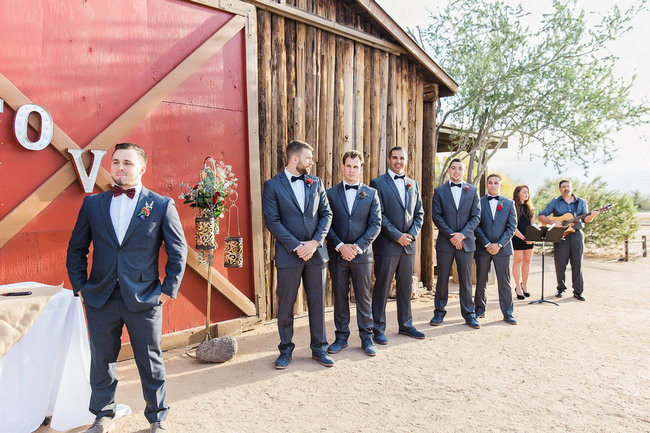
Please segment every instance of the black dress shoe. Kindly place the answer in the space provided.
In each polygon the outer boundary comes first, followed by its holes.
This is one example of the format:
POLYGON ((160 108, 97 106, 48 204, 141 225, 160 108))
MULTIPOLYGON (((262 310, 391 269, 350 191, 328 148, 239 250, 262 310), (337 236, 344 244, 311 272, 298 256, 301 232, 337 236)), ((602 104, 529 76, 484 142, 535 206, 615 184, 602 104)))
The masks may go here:
POLYGON ((563 290, 557 290, 556 294, 555 295, 556 298, 562 298, 563 296, 563 290))
POLYGON ((584 301, 586 300, 582 294, 578 294, 574 293, 573 297, 580 301, 584 301))

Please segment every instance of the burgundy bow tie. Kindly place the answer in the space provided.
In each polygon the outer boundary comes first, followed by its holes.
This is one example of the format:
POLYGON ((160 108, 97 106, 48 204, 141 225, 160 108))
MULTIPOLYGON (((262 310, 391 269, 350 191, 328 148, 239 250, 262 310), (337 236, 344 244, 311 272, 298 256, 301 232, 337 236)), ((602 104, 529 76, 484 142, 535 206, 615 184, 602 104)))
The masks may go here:
POLYGON ((120 187, 116 185, 115 184, 112 188, 112 192, 114 197, 118 197, 122 194, 126 194, 132 200, 135 195, 135 188, 123 189, 120 187))

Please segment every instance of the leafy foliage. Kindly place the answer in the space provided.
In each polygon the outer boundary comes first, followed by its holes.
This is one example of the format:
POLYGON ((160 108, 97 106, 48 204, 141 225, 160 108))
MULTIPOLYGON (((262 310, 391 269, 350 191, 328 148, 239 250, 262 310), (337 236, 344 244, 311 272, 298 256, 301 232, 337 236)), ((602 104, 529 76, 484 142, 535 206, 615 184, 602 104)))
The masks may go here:
POLYGON ((214 162, 211 158, 207 158, 198 183, 194 186, 182 183, 187 191, 178 197, 184 200, 183 204, 187 204, 191 207, 196 208, 203 214, 211 214, 216 218, 222 217, 225 209, 225 201, 229 195, 234 194, 238 179, 234 176, 231 166, 220 161, 215 167, 214 162))
MULTIPOLYGON (((637 215, 637 209, 631 194, 623 194, 614 190, 609 190, 606 182, 601 177, 597 177, 592 180, 583 182, 575 179, 569 179, 573 187, 573 194, 586 200, 590 211, 611 203, 615 205, 611 211, 602 213, 591 222, 586 224, 583 230, 587 246, 598 248, 620 246, 626 237, 631 237, 641 228, 637 215)), ((538 190, 533 198, 534 205, 537 212, 545 208, 549 201, 559 195, 558 186, 559 178, 549 180, 538 190)))
POLYGON ((458 96, 439 100, 437 128, 450 123, 461 130, 455 137, 456 149, 447 161, 459 156, 468 159, 469 182, 476 183, 483 174, 490 158, 510 139, 519 139, 522 149, 532 142, 542 143, 544 161, 552 161, 559 170, 568 160, 581 163, 586 169, 592 161, 611 159, 613 146, 609 135, 627 125, 638 125, 647 122, 648 104, 635 104, 630 98, 631 82, 626 82, 615 76, 613 70, 617 57, 606 51, 607 44, 629 30, 629 22, 645 4, 645 0, 625 10, 615 7, 594 26, 585 12, 576 8, 576 0, 554 0, 552 8, 533 27, 524 25, 532 17, 522 6, 513 7, 500 0, 451 0, 442 11, 431 16, 432 22, 427 29, 418 29, 420 41, 460 85, 458 96))

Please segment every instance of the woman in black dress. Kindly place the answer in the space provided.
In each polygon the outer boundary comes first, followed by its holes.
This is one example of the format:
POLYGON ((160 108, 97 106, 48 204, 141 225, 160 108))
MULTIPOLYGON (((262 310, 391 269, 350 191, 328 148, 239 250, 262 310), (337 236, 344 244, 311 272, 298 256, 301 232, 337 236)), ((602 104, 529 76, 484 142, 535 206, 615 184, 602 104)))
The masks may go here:
POLYGON ((515 189, 513 194, 518 222, 512 241, 514 251, 512 272, 514 279, 517 299, 523 300, 531 294, 528 291, 527 282, 529 274, 530 263, 532 258, 532 243, 526 240, 524 235, 534 216, 534 211, 528 185, 518 185, 515 189))

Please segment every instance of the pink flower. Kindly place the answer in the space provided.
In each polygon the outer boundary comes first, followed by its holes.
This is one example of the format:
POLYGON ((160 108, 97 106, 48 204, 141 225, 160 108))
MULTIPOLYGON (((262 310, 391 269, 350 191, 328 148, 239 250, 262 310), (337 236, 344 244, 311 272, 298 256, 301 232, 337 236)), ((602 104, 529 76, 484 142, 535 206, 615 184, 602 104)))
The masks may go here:
POLYGON ((501 209, 503 208, 501 204, 498 204, 496 208, 497 211, 503 210, 501 209))
POLYGON ((407 184, 406 185, 406 189, 410 189, 412 186, 413 185, 409 183, 407 184))
POLYGON ((360 191, 359 194, 359 198, 362 199, 366 197, 367 197, 367 195, 364 191, 360 191))
POLYGON ((306 178, 305 181, 307 185, 307 186, 311 186, 313 184, 313 180, 310 178, 306 178))
POLYGON ((469 186, 465 185, 463 189, 466 191, 469 191, 469 186))

